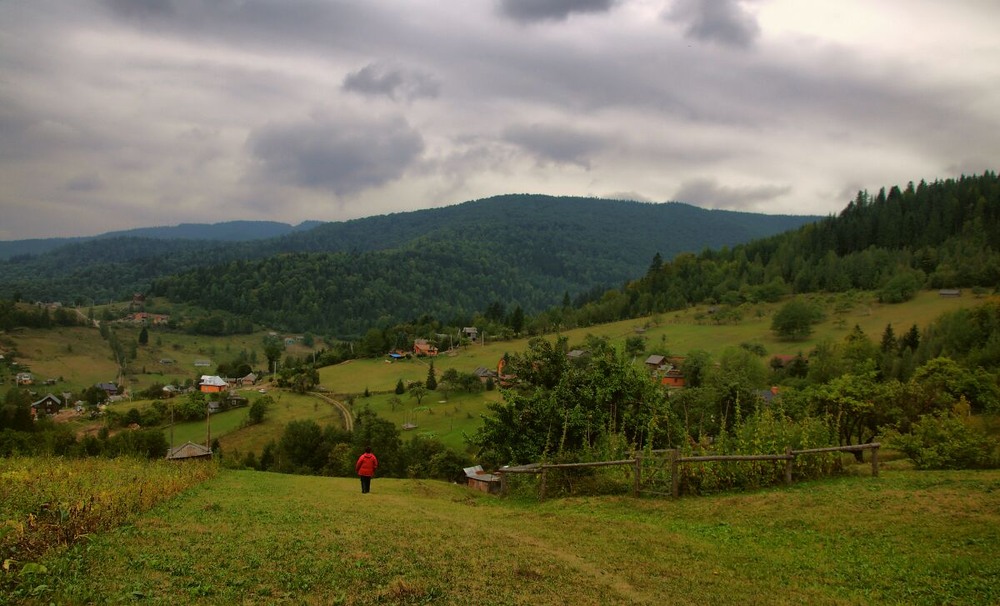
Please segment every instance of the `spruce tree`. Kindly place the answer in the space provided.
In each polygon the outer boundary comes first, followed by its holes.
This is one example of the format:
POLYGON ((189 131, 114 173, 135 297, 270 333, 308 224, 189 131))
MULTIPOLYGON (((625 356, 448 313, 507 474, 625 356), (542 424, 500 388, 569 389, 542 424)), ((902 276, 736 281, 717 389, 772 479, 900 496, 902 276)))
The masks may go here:
POLYGON ((437 383, 435 375, 434 362, 431 360, 425 385, 428 390, 435 390, 437 386, 437 383))

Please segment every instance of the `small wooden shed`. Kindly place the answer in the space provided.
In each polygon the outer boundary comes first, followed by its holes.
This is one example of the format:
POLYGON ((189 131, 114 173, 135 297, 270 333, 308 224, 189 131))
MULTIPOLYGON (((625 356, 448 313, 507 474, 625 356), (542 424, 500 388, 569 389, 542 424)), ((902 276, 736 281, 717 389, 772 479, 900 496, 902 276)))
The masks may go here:
POLYGON ((166 455, 166 459, 171 460, 192 460, 203 459, 212 457, 212 450, 209 448, 200 444, 196 444, 191 442, 188 442, 183 445, 170 449, 166 455))
POLYGON ((485 493, 492 494, 499 493, 501 489, 501 478, 497 475, 488 473, 483 470, 482 466, 477 465, 473 467, 464 468, 468 486, 485 493))

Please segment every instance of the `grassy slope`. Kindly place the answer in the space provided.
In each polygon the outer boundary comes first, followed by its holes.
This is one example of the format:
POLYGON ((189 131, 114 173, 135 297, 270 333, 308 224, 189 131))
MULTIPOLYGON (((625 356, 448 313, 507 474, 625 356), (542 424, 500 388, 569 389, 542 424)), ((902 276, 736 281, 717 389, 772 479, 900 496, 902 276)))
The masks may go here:
POLYGON ((621 497, 577 498, 543 502, 489 497, 457 485, 422 481, 375 479, 371 495, 361 495, 356 480, 228 471, 140 517, 130 526, 92 537, 86 543, 43 561, 52 574, 45 581, 53 591, 26 603, 165 603, 428 604, 861 604, 987 604, 1000 602, 1000 472, 922 472, 887 470, 877 479, 860 475, 757 492, 675 500, 621 497))
MULTIPOLYGON (((880 305, 870 293, 811 296, 827 310, 827 317, 808 340, 797 342, 778 341, 770 332, 771 318, 781 304, 746 305, 740 324, 715 325, 703 306, 648 318, 617 322, 564 332, 571 344, 580 344, 588 334, 608 337, 618 344, 644 327, 648 353, 683 354, 692 349, 703 349, 712 353, 746 342, 762 344, 770 354, 808 352, 822 339, 841 340, 856 323, 876 342, 888 323, 899 336, 915 324, 922 329, 943 312, 976 305, 984 301, 970 296, 951 299, 927 290, 903 305, 880 305)), ((419 404, 407 394, 401 395, 402 407, 389 404, 396 382, 426 379, 429 359, 416 359, 390 363, 382 359, 367 359, 320 369, 321 385, 346 402, 351 394, 355 396, 354 409, 366 406, 400 426, 409 421, 419 426, 412 432, 435 436, 453 448, 464 448, 463 434, 474 432, 489 403, 498 399, 498 391, 473 395, 432 393, 419 404), (366 388, 376 393, 369 398, 361 397, 366 388)), ((82 387, 115 376, 107 346, 94 329, 75 328, 46 331, 20 331, 6 335, 40 378, 62 376, 67 380, 51 388, 54 392, 82 387)), ((241 350, 260 352, 263 333, 213 338, 170 333, 153 329, 150 333, 150 345, 139 349, 139 359, 132 367, 146 368, 149 374, 135 374, 132 383, 138 390, 155 382, 170 383, 215 370, 194 368, 194 359, 211 358, 214 363, 235 357, 241 350), (171 366, 158 364, 164 356, 176 360, 171 366)), ((271 390, 278 403, 263 425, 240 429, 247 409, 228 412, 213 423, 212 438, 219 438, 224 452, 261 452, 267 441, 279 438, 289 420, 313 419, 322 425, 341 422, 334 408, 315 398, 271 390)), ((468 373, 481 366, 493 369, 505 352, 522 352, 528 343, 524 340, 478 344, 438 356, 434 361, 438 378, 449 367, 468 373)), ((173 443, 203 442, 207 433, 204 422, 176 426, 173 443)), ((120 327, 115 332, 124 344, 138 338, 138 329, 120 327)), ((149 405, 141 401, 113 405, 121 410, 149 405)), ((309 350, 298 345, 290 351, 297 356, 308 355, 309 350)), ((248 398, 258 397, 255 391, 247 391, 248 398)))

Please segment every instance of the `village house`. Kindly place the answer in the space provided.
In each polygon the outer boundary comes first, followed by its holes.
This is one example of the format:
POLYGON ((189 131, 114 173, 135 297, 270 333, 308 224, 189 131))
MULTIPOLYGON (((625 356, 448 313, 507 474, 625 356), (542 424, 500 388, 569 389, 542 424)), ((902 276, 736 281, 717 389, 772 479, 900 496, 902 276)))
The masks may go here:
POLYGON ((203 393, 220 393, 228 389, 229 385, 227 381, 218 376, 202 375, 199 384, 199 391, 203 393))
POLYGON ((17 385, 32 385, 34 382, 34 378, 32 374, 27 372, 19 372, 16 376, 15 381, 17 385))
POLYGON ((119 392, 119 387, 114 383, 108 382, 96 383, 96 387, 102 390, 109 398, 113 396, 117 396, 119 392))
POLYGON ((488 383, 490 379, 496 379, 498 375, 496 371, 491 370, 484 367, 477 367, 474 371, 474 373, 479 379, 484 384, 488 383))
POLYGON ((462 330, 462 337, 474 342, 478 339, 478 329, 475 327, 464 327, 462 330))
POLYGON ((46 415, 53 415, 59 412, 63 405, 62 401, 56 396, 50 393, 39 400, 31 404, 31 408, 32 416, 36 419, 46 415))
POLYGON ((257 375, 252 372, 239 379, 239 383, 244 386, 250 386, 255 385, 258 379, 257 375))
POLYGON ((654 354, 649 356, 644 363, 649 370, 652 371, 665 370, 666 362, 666 356, 654 354))
POLYGON ((416 339, 414 342, 413 353, 418 356, 436 356, 438 353, 438 348, 432 345, 425 339, 416 339))
POLYGON ((673 368, 673 367, 661 376, 661 384, 668 387, 677 388, 685 387, 686 381, 684 373, 678 368, 673 368))

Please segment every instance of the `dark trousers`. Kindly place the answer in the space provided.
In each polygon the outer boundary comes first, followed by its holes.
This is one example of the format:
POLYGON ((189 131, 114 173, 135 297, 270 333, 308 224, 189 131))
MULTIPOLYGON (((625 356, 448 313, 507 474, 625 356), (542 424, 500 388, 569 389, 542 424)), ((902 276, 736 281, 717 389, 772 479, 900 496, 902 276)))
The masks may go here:
POLYGON ((360 476, 362 493, 369 493, 371 484, 372 476, 360 476))

